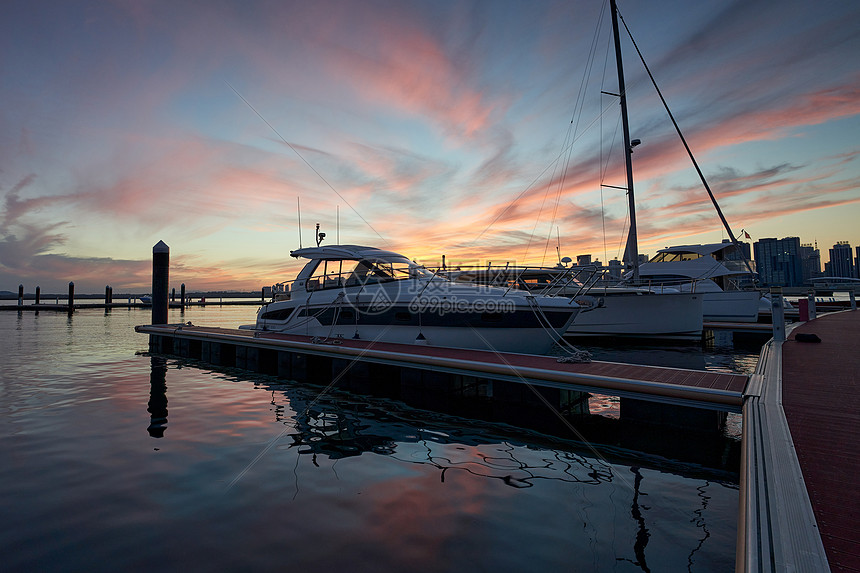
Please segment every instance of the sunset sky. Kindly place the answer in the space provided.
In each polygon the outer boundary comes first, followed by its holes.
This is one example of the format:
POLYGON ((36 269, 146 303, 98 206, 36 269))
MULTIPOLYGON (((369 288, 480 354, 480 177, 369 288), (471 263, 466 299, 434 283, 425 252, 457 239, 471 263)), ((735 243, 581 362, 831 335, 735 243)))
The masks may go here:
MULTIPOLYGON (((296 203, 301 202, 302 244, 310 247, 317 221, 328 235, 325 241, 379 246, 434 266, 444 253, 450 263, 555 263, 558 257, 589 253, 602 261, 621 257, 628 218, 625 191, 600 185, 625 186, 617 98, 600 91, 617 92, 607 1, 598 0, 544 1, 314 1, 230 2, 5 0, 0 37, 0 289, 63 292, 72 280, 79 292, 149 292, 152 247, 161 239, 171 247, 171 282, 193 290, 254 289, 291 278, 300 265, 288 253, 300 246, 296 203)), ((860 3, 834 0, 618 1, 620 9, 736 234, 743 228, 753 239, 798 235, 805 244, 817 241, 824 260, 835 241, 860 242, 860 3)), ((633 155, 640 251, 649 254, 667 245, 721 241, 726 235, 627 37, 623 38, 632 137, 643 140, 633 155)))

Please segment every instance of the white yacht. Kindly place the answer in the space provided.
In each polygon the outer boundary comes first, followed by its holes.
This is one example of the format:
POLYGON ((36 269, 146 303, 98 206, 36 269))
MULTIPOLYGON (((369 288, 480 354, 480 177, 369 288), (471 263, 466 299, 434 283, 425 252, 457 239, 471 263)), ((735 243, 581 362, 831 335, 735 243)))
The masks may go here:
POLYGON ((601 280, 601 273, 594 267, 560 267, 504 267, 469 270, 452 273, 453 279, 481 284, 506 285, 536 293, 566 296, 573 299, 582 309, 574 322, 568 328, 564 336, 579 338, 601 337, 622 338, 640 338, 652 341, 701 341, 703 326, 702 314, 703 296, 697 293, 658 294, 649 289, 619 286, 608 286, 601 280))
POLYGON ((742 322, 757 322, 762 295, 756 290, 743 288, 751 286, 752 276, 734 244, 727 242, 709 244, 674 246, 659 250, 653 258, 639 266, 640 284, 658 292, 695 292, 703 295, 703 321, 742 322))
POLYGON ((255 324, 241 327, 331 339, 345 338, 447 347, 480 349, 544 355, 568 328, 581 308, 573 300, 563 297, 542 296, 521 291, 453 282, 436 274, 396 253, 366 246, 334 245, 303 248, 290 252, 292 257, 309 259, 294 281, 273 287, 273 301, 260 307, 255 324))

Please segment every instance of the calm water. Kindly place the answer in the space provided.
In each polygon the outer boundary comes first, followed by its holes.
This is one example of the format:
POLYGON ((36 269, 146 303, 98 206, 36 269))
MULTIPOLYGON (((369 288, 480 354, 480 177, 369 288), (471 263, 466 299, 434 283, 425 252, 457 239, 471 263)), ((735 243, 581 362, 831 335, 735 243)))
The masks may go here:
MULTIPOLYGON (((0 312, 0 455, 4 526, 0 532, 1 571, 244 570, 328 569, 347 571, 725 571, 733 569, 738 498, 736 463, 709 463, 623 447, 616 428, 586 444, 571 436, 554 437, 504 424, 485 422, 412 408, 386 399, 354 395, 227 369, 214 369, 182 359, 147 355, 147 337, 133 332, 134 325, 148 322, 148 311, 87 311, 69 317, 59 312, 0 312)), ((710 349, 596 349, 601 359, 677 358, 714 369, 753 369, 757 352, 737 352, 720 346, 710 349)), ((171 313, 171 321, 227 326, 252 322, 254 307, 208 307, 171 313)), ((728 450, 738 445, 730 434, 689 445, 728 450)), ((590 407, 592 411, 613 410, 613 399, 599 396, 590 407)))

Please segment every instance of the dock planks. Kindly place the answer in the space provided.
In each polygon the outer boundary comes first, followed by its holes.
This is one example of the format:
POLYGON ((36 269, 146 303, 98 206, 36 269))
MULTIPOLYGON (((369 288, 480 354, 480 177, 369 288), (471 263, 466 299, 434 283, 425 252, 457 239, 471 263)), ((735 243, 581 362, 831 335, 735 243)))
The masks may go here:
POLYGON ((443 368, 491 377, 499 376, 524 382, 537 382, 558 387, 578 386, 585 389, 608 392, 620 392, 661 401, 695 402, 699 405, 739 411, 748 376, 713 372, 607 362, 571 363, 558 362, 558 356, 541 356, 405 344, 384 343, 364 340, 343 339, 322 342, 303 336, 274 333, 258 333, 248 330, 182 325, 137 326, 139 332, 178 338, 219 339, 256 347, 276 347, 284 350, 397 364, 405 367, 443 368))
POLYGON ((860 339, 860 314, 855 310, 824 316, 795 328, 783 346, 783 407, 830 566, 832 571, 860 571, 860 530, 855 523, 860 512, 860 497, 857 493, 860 476, 860 339), (799 333, 817 334, 822 343, 796 342, 799 333))

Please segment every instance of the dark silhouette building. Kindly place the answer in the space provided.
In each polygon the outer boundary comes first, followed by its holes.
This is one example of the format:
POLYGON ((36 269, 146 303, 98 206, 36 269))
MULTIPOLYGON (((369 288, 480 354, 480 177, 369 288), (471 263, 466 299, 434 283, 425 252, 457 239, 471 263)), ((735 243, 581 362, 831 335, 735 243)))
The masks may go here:
POLYGON ((800 239, 796 237, 787 237, 782 239, 770 238, 765 238, 755 242, 753 246, 757 271, 763 286, 803 286, 804 280, 801 262, 801 252, 800 239))
POLYGON ((847 241, 840 241, 829 250, 830 259, 829 276, 834 277, 855 277, 855 268, 851 246, 847 241))

